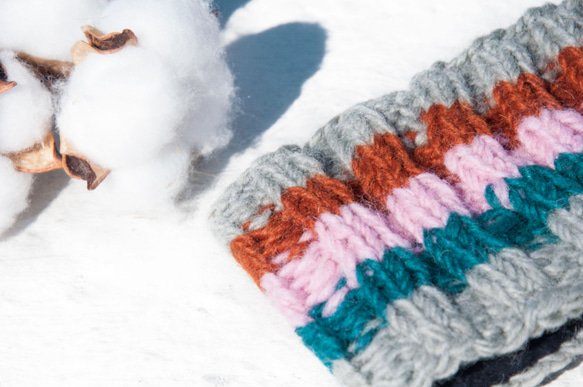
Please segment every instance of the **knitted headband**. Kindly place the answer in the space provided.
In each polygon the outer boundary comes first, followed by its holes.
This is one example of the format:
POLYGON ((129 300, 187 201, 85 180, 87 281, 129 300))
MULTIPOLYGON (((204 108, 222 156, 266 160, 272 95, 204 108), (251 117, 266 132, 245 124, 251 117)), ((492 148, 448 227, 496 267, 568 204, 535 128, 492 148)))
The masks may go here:
POLYGON ((233 255, 277 307, 286 315, 305 344, 348 386, 488 386, 492 385, 533 386, 551 378, 583 353, 583 274, 583 26, 583 1, 568 0, 559 5, 548 5, 530 10, 514 25, 474 41, 471 47, 449 63, 440 62, 413 78, 409 91, 396 92, 358 105, 329 121, 304 147, 286 146, 257 160, 217 201, 211 216, 215 231, 230 245, 233 255))

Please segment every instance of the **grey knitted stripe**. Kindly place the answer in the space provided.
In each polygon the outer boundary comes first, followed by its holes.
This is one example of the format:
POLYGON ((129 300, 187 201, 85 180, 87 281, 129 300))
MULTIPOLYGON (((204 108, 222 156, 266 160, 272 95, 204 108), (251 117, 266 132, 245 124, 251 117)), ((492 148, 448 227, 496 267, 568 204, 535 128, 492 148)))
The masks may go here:
POLYGON ((274 152, 261 157, 234 183, 227 189, 218 201, 214 204, 211 215, 212 225, 216 233, 227 243, 242 233, 242 225, 251 220, 250 230, 259 228, 266 224, 273 211, 268 210, 258 216, 258 214, 262 208, 271 204, 275 204, 275 210, 281 210, 281 194, 288 187, 305 185, 306 180, 311 176, 323 173, 323 168, 318 161, 303 154, 300 148, 296 146, 284 146, 274 152))
MULTIPOLYGON (((467 273, 468 288, 452 299, 435 288, 425 286, 415 290, 410 299, 398 300, 386 308, 388 326, 379 331, 368 347, 349 362, 342 360, 333 363, 333 373, 350 386, 430 386, 434 381, 452 376, 463 364, 510 353, 520 349, 529 339, 542 335, 545 331, 560 327, 568 321, 583 314, 583 202, 583 195, 570 199, 570 209, 560 209, 549 215, 548 228, 562 239, 560 243, 546 246, 528 254, 517 248, 508 248, 490 257, 489 263, 478 265, 467 273)), ((547 367, 560 367, 560 354, 555 358, 543 359, 523 376, 516 376, 521 383, 545 375, 547 367)), ((569 347, 565 342, 562 356, 583 352, 582 342, 578 337, 569 347)))
POLYGON ((281 206, 280 193, 292 186, 304 186, 307 179, 315 174, 325 173, 334 178, 350 178, 352 157, 357 146, 371 143, 375 133, 393 133, 401 135, 406 131, 417 131, 416 145, 404 140, 409 147, 423 144, 425 140, 425 126, 419 119, 419 114, 433 104, 440 103, 450 106, 456 100, 464 101, 478 111, 484 111, 487 107, 483 102, 489 99, 495 83, 502 80, 514 81, 522 72, 540 72, 555 58, 561 48, 580 44, 583 33, 583 5, 580 0, 567 0, 558 6, 548 5, 530 10, 514 25, 505 30, 498 30, 474 42, 469 49, 448 63, 437 62, 428 70, 414 77, 408 91, 400 91, 354 106, 333 119, 316 133, 303 149, 295 147, 285 147, 260 159, 239 179, 230 186, 214 206, 211 216, 212 225, 217 234, 227 243, 234 237, 243 233, 242 225, 252 220, 250 230, 264 226, 269 216, 268 212, 257 218, 258 211, 266 205, 274 204, 277 209, 281 206))

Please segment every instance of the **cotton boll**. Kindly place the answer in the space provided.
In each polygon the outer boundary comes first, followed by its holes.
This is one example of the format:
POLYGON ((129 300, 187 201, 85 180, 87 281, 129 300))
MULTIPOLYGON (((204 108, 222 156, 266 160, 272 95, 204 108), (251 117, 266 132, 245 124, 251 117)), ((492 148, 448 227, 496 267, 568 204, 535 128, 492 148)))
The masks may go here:
POLYGON ((190 158, 190 154, 182 150, 175 144, 170 144, 161 151, 156 158, 147 163, 131 168, 123 168, 112 171, 96 191, 91 192, 102 200, 104 204, 113 209, 136 212, 150 216, 163 214, 174 210, 173 200, 179 193, 187 179, 187 175, 190 158), (110 199, 115 196, 115 200, 110 199))
POLYGON ((228 128, 233 88, 233 79, 224 58, 224 51, 220 44, 218 20, 211 13, 207 2, 200 0, 113 0, 106 7, 101 17, 97 18, 95 27, 104 33, 120 32, 129 28, 137 37, 137 46, 127 46, 112 54, 99 55, 91 53, 75 67, 68 81, 63 85, 56 122, 61 135, 76 151, 93 162, 112 171, 93 194, 97 197, 107 197, 106 202, 148 213, 172 208, 172 198, 182 191, 187 180, 189 163, 193 152, 205 155, 228 142, 232 134, 228 128))
POLYGON ((181 99, 183 88, 174 75, 157 55, 138 47, 129 46, 116 53, 107 55, 90 54, 73 71, 61 97, 60 106, 57 123, 61 136, 66 138, 76 150, 103 167, 113 169, 134 166, 152 160, 164 146, 174 140, 176 129, 183 120, 186 107, 181 99))
POLYGON ((0 156, 0 221, 0 233, 6 231, 14 222, 18 214, 24 210, 28 204, 28 196, 32 183, 32 175, 18 172, 14 170, 12 163, 8 158, 0 156))
POLYGON ((93 17, 99 14, 106 4, 107 0, 2 0, 0 18, 0 47, 17 51, 21 51, 36 56, 53 59, 70 60, 70 48, 74 42, 85 37, 80 29, 81 26, 94 23, 93 17))
POLYGON ((212 65, 208 59, 220 53, 219 46, 219 28, 218 21, 211 13, 208 3, 200 0, 116 0, 109 3, 97 23, 96 27, 104 32, 122 31, 125 27, 130 29, 138 36, 140 46, 157 53, 171 63, 179 78, 185 78, 202 67, 212 65))
POLYGON ((231 139, 231 132, 228 127, 231 102, 234 94, 232 76, 224 59, 224 52, 220 44, 218 20, 211 12, 207 2, 199 0, 179 0, 175 1, 155 0, 118 0, 110 2, 96 26, 103 31, 120 31, 127 27, 137 35, 139 46, 158 54, 167 62, 168 70, 174 73, 180 80, 184 87, 183 103, 189 107, 186 119, 179 129, 179 134, 187 146, 205 155, 217 148, 225 145, 231 139))
POLYGON ((198 82, 193 82, 189 85, 199 92, 190 104, 190 108, 181 134, 190 147, 197 150, 201 155, 206 156, 216 149, 222 148, 231 140, 232 134, 230 126, 232 100, 234 95, 233 80, 230 72, 225 62, 216 62, 214 71, 205 72, 205 77, 198 82))
POLYGON ((9 90, 0 94, 0 153, 18 152, 31 147, 42 140, 50 130, 52 124, 53 108, 50 92, 34 76, 22 63, 17 60, 12 51, 2 50, 0 54, 0 61, 5 67, 8 80, 17 82, 16 86, 9 90))

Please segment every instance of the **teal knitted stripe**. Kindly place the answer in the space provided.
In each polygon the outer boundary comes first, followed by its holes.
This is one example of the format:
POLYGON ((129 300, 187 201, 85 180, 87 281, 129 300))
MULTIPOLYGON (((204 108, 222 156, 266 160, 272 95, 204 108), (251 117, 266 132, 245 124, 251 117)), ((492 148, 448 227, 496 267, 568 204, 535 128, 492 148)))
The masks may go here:
POLYGON ((488 188, 485 194, 492 208, 476 218, 472 218, 454 213, 450 214, 445 227, 426 230, 424 234, 425 250, 417 254, 402 248, 393 248, 385 251, 382 261, 366 260, 357 266, 356 273, 360 287, 350 291, 332 316, 322 317, 323 303, 313 308, 309 315, 315 320, 296 330, 306 345, 329 367, 333 360, 344 358, 349 359, 367 346, 378 330, 388 324, 385 314, 387 305, 397 300, 409 297, 414 290, 423 285, 434 286, 448 294, 457 294, 467 287, 466 273, 476 265, 488 262, 488 256, 508 247, 518 247, 529 250, 557 241, 557 237, 550 233, 546 225, 548 214, 556 209, 568 207, 569 196, 583 193, 583 154, 560 154, 555 163, 555 170, 538 166, 528 166, 520 168, 521 178, 505 179, 509 187, 509 199, 515 210, 510 210, 501 206, 492 189, 488 188))

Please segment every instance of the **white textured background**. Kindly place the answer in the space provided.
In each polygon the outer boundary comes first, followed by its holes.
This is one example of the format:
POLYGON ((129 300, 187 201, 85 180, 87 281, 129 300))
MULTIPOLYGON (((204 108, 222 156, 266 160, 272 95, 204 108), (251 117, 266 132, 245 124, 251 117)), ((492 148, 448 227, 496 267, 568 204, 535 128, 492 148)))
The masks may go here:
MULTIPOLYGON (((0 242, 0 387, 187 386, 242 386, 257 387, 338 386, 325 367, 309 352, 210 232, 206 220, 211 203, 255 158, 286 143, 301 143, 333 116, 352 104, 406 87, 411 77, 437 60, 448 60, 468 46, 474 38, 514 22, 528 7, 543 4, 542 0, 419 0, 397 1, 359 0, 215 0, 223 26, 223 39, 239 90, 239 115, 235 120, 235 135, 231 146, 201 164, 193 182, 194 202, 187 214, 168 214, 154 219, 110 210, 105 203, 94 199, 81 182, 71 181, 58 171, 37 178, 30 208, 0 242)), ((550 386, 583 386, 583 367, 566 372, 550 386)))

